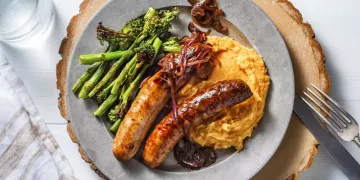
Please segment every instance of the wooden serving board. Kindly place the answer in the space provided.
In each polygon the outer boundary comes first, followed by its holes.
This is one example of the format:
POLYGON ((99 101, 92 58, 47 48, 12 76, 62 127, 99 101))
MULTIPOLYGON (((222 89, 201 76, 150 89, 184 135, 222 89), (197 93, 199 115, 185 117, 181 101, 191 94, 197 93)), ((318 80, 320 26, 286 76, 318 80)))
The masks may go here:
MULTIPOLYGON (((311 83, 316 85, 326 92, 330 90, 330 81, 324 66, 324 56, 321 47, 315 38, 315 35, 310 24, 304 23, 300 13, 288 0, 253 0, 272 20, 277 27, 284 39, 289 50, 293 65, 295 77, 296 91, 299 92, 311 83)), ((296 115, 293 115, 285 137, 276 153, 265 166, 253 179, 298 179, 301 172, 311 167, 314 155, 317 153, 317 141, 296 115)), ((68 132, 73 142, 79 144, 79 151, 83 159, 90 164, 91 168, 101 177, 106 178, 86 156, 72 129, 71 122, 67 110, 67 106, 65 101, 66 91, 66 79, 68 63, 74 47, 78 39, 80 34, 89 20, 108 0, 84 0, 80 6, 80 13, 72 18, 67 28, 67 36, 63 40, 60 47, 59 52, 62 58, 57 65, 57 87, 60 91, 59 105, 61 114, 68 122, 68 132)))

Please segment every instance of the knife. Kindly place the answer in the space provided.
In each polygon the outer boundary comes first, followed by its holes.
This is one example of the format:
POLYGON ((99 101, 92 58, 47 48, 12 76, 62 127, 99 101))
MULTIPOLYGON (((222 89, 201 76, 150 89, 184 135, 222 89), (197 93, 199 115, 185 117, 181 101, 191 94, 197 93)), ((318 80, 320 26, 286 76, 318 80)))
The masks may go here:
POLYGON ((333 160, 347 177, 352 180, 360 180, 360 166, 357 162, 343 146, 324 126, 320 124, 319 120, 316 119, 311 110, 305 102, 296 94, 294 102, 294 111, 297 115, 307 127, 327 153, 333 160))

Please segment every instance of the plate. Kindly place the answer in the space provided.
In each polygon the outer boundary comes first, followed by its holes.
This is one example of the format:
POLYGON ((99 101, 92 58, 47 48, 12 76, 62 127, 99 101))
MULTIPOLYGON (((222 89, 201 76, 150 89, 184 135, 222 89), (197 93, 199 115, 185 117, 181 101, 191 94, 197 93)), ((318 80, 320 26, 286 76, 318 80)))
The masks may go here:
MULTIPOLYGON (((168 158, 166 162, 168 166, 162 166, 157 169, 151 169, 142 164, 140 158, 134 158, 124 164, 116 160, 112 153, 112 146, 113 136, 108 130, 108 122, 96 117, 92 114, 97 105, 94 101, 79 99, 71 92, 71 87, 80 75, 88 68, 79 64, 78 57, 82 54, 103 52, 106 48, 100 44, 96 38, 96 27, 99 22, 114 29, 120 29, 128 21, 145 13, 149 7, 159 9, 177 6, 181 9, 180 20, 175 22, 173 28, 174 33, 181 36, 188 35, 187 25, 190 20, 190 6, 186 0, 123 0, 108 2, 89 22, 82 33, 73 51, 68 69, 66 102, 68 103, 68 110, 75 134, 86 154, 96 167, 110 179, 197 179, 201 178, 210 179, 229 179, 235 177, 239 179, 249 179, 257 173, 269 160, 280 144, 287 129, 292 112, 294 96, 294 76, 291 61, 285 43, 276 28, 266 14, 250 0, 226 0, 220 2, 220 7, 226 12, 226 19, 222 19, 223 23, 231 29, 228 35, 246 46, 254 48, 263 58, 267 67, 271 82, 265 109, 264 116, 255 130, 251 138, 247 140, 242 151, 238 153, 230 149, 221 151, 217 162, 211 166, 197 171, 191 171, 181 168, 168 158)), ((213 31, 212 35, 220 35, 213 31)))

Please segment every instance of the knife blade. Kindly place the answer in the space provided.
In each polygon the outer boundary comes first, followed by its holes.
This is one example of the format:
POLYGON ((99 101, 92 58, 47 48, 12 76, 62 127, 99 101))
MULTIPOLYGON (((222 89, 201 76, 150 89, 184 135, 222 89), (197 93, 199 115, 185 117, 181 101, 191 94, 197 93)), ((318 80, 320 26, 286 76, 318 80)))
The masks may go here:
POLYGON ((296 94, 294 101, 294 111, 297 115, 307 127, 327 153, 338 166, 347 177, 352 180, 360 180, 360 165, 334 136, 325 127, 320 124, 319 120, 316 119, 312 111, 304 101, 296 94))

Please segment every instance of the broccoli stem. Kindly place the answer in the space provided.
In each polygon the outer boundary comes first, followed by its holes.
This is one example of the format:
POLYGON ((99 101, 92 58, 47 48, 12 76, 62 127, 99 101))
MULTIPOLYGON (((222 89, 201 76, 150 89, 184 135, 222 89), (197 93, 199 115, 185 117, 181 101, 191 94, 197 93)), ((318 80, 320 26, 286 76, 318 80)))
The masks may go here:
POLYGON ((127 80, 134 76, 134 72, 135 74, 137 72, 138 64, 139 63, 134 63, 130 66, 132 67, 129 69, 129 74, 127 80))
MULTIPOLYGON (((113 119, 122 119, 126 113, 132 100, 133 95, 136 91, 136 90, 139 86, 144 75, 147 70, 152 64, 146 64, 142 65, 142 63, 137 63, 135 68, 134 68, 133 72, 130 72, 130 74, 127 80, 129 80, 128 82, 122 89, 126 88, 125 92, 124 89, 121 93, 119 97, 120 102, 115 108, 110 111, 109 116, 112 121, 117 121, 113 119), (140 70, 139 74, 138 74, 135 79, 135 74, 136 76, 138 70, 140 70)), ((161 48, 162 42, 159 38, 156 38, 153 43, 153 47, 155 52, 154 57, 155 58, 161 48)))
MULTIPOLYGON (((141 33, 140 38, 139 36, 126 52, 119 60, 115 62, 109 71, 105 76, 95 87, 89 94, 89 97, 93 97, 109 80, 116 72, 124 62, 131 58, 134 54, 133 50, 137 47, 139 46, 140 42, 141 42, 148 36, 141 33)), ((157 13, 157 11, 155 9, 151 8, 150 7, 144 17, 144 19, 147 19, 152 17, 156 15, 157 13)), ((119 89, 120 85, 121 84, 116 85, 116 82, 115 84, 119 89)), ((120 83, 122 82, 117 82, 120 83)))
POLYGON ((120 50, 125 50, 130 49, 128 48, 132 45, 133 41, 128 40, 124 40, 126 41, 120 42, 119 47, 120 50))
POLYGON ((76 82, 73 86, 72 88, 72 92, 75 93, 81 88, 84 84, 95 72, 99 67, 102 64, 99 62, 94 64, 91 67, 86 70, 76 82))
POLYGON ((127 112, 132 99, 133 95, 140 84, 143 76, 150 65, 148 64, 146 64, 141 70, 133 82, 130 83, 126 90, 126 91, 121 94, 121 102, 119 105, 117 114, 118 113, 120 114, 120 118, 124 118, 123 117, 126 113, 127 112))
POLYGON ((127 52, 125 51, 113 51, 115 52, 110 52, 94 54, 89 54, 81 55, 79 56, 79 60, 80 64, 82 64, 87 65, 92 64, 96 62, 108 61, 120 58, 127 52))
MULTIPOLYGON (((120 88, 131 74, 135 72, 130 71, 135 63, 136 65, 137 55, 135 55, 125 66, 115 81, 115 83, 112 88, 110 94, 110 96, 96 109, 94 113, 95 115, 100 116, 104 114, 108 109, 112 107, 115 102, 114 98, 115 98, 119 97, 120 93, 120 88)), ((153 45, 155 52, 155 57, 158 52, 162 44, 162 41, 158 38, 157 37, 154 41, 153 45)), ((140 72, 145 71, 146 71, 147 68, 143 69, 145 69, 140 72)), ((127 95, 126 91, 125 90, 125 95, 127 95)), ((151 65, 147 65, 146 67, 150 66, 151 65)), ((134 71, 136 68, 135 66, 134 71)), ((129 92, 127 92, 127 93, 131 93, 129 92)))
POLYGON ((125 103, 123 102, 127 103, 130 99, 134 92, 136 88, 140 85, 141 81, 142 78, 146 71, 150 66, 149 64, 146 64, 141 70, 133 82, 131 82, 129 86, 122 96, 122 102, 125 103))
POLYGON ((163 51, 168 52, 176 53, 180 53, 182 49, 182 47, 180 46, 164 46, 163 49, 163 51))
POLYGON ((158 14, 157 13, 157 12, 154 8, 150 7, 149 6, 148 10, 144 16, 144 18, 145 20, 150 18, 158 14))
MULTIPOLYGON (((89 94, 89 97, 93 97, 109 80, 116 72, 121 65, 129 58, 134 56, 134 52, 133 51, 144 39, 148 37, 148 35, 145 35, 141 33, 140 38, 139 36, 126 52, 131 52, 131 56, 127 53, 123 55, 120 59, 120 60, 116 61, 109 71, 105 76, 95 87, 89 94)), ((126 79, 126 75, 128 75, 128 71, 131 66, 130 62, 135 64, 136 60, 136 56, 134 58, 130 60, 121 72, 112 88, 110 97, 112 98, 116 95, 118 96, 119 92, 118 92, 120 87, 124 82, 126 79), (129 66, 127 65, 130 64, 129 66)), ((108 101, 108 99, 106 99, 104 103, 101 104, 97 110, 95 115, 101 115, 105 113, 113 104, 116 101, 108 101)), ((149 8, 149 9, 146 14, 145 13, 144 19, 148 19, 156 15, 157 11, 153 8, 149 8)))
POLYGON ((110 92, 110 96, 96 109, 94 113, 96 116, 100 116, 102 115, 113 105, 120 94, 120 87, 125 81, 130 69, 131 69, 132 65, 132 64, 136 63, 136 57, 134 56, 130 62, 128 62, 118 77, 115 81, 115 83, 112 88, 110 92))
POLYGON ((162 45, 162 43, 161 39, 157 37, 154 41, 153 44, 154 49, 155 53, 155 57, 154 55, 155 58, 159 52, 160 49, 162 45))
POLYGON ((115 83, 115 81, 113 81, 109 84, 96 95, 97 96, 97 100, 98 104, 100 104, 106 99, 112 88, 115 83))
MULTIPOLYGON (((121 72, 117 79, 114 81, 116 81, 114 86, 113 87, 111 91, 112 94, 114 94, 118 92, 121 85, 123 85, 125 81, 128 76, 131 76, 131 74, 136 74, 136 72, 132 72, 131 69, 132 66, 136 63, 138 68, 134 68, 138 70, 140 68, 138 67, 143 65, 142 64, 138 64, 136 62, 137 56, 136 54, 127 64, 121 72)), ((155 58, 158 53, 160 48, 161 48, 162 42, 159 38, 154 38, 153 46, 155 51, 155 58)))
POLYGON ((108 65, 108 62, 102 62, 100 66, 88 81, 86 81, 84 85, 80 91, 79 95, 77 96, 80 98, 87 98, 89 93, 100 79, 104 73, 108 65))
POLYGON ((120 86, 124 84, 125 81, 127 76, 128 76, 131 69, 134 64, 136 64, 137 55, 135 55, 126 65, 119 75, 115 81, 115 83, 111 91, 111 94, 116 94, 119 90, 120 86))
POLYGON ((116 134, 117 131, 122 121, 122 119, 118 119, 110 128, 110 131, 116 134))
POLYGON ((135 40, 133 44, 129 47, 129 50, 133 50, 137 47, 138 47, 140 42, 144 40, 147 36, 143 35, 140 36, 140 37, 135 40))
POLYGON ((122 64, 126 62, 129 59, 134 56, 135 53, 131 50, 127 50, 125 54, 118 60, 114 63, 108 72, 96 86, 93 88, 89 94, 89 97, 93 97, 109 80, 113 77, 122 64))
POLYGON ((110 94, 110 96, 95 110, 93 114, 97 116, 102 116, 111 106, 118 98, 118 95, 120 94, 110 94))

